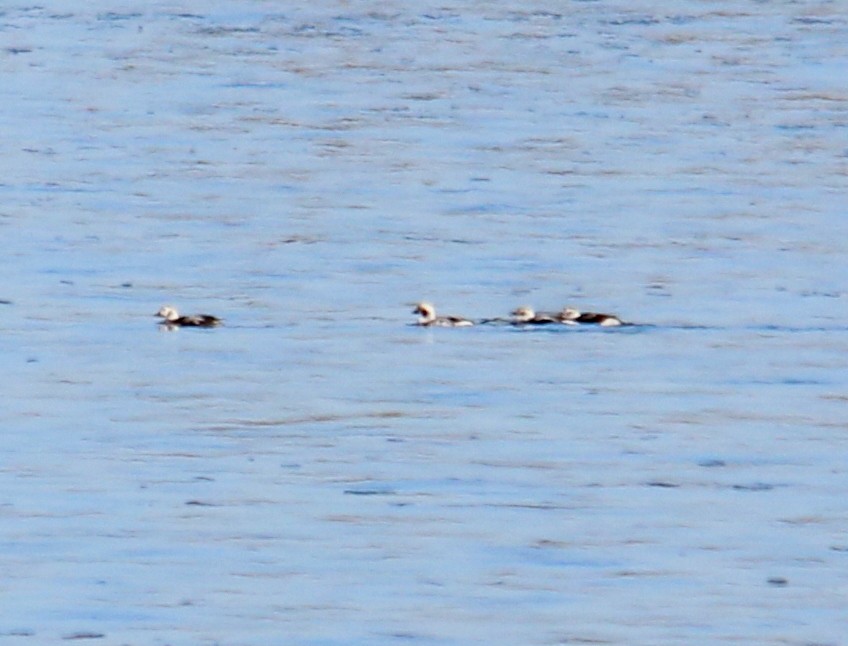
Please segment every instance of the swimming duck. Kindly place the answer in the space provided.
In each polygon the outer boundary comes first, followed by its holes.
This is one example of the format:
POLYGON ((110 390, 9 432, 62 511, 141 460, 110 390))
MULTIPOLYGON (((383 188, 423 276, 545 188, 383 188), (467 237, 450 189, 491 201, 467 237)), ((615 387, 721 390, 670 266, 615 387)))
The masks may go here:
POLYGON ((425 302, 418 302, 412 312, 419 315, 416 325, 425 326, 454 327, 464 327, 474 325, 473 321, 457 316, 436 316, 435 308, 431 303, 425 302))
POLYGON ((181 316, 176 308, 169 306, 164 306, 155 314, 163 319, 162 324, 172 327, 178 327, 182 326, 191 327, 215 327, 221 325, 222 321, 217 317, 206 314, 202 314, 186 316, 181 316))
POLYGON ((572 308, 564 308, 560 314, 562 322, 573 324, 594 324, 606 327, 620 326, 625 324, 619 317, 609 314, 590 312, 585 312, 572 308))
POLYGON ((532 308, 528 306, 521 306, 511 312, 513 325, 542 325, 560 323, 561 321, 559 315, 541 312, 537 312, 532 308))

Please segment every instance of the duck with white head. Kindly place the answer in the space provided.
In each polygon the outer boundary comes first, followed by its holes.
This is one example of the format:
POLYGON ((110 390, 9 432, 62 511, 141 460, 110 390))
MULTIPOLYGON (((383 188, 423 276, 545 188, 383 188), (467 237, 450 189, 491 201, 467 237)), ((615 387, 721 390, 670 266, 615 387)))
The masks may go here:
POLYGON ((184 327, 198 327, 207 328, 216 327, 222 324, 221 318, 206 314, 201 314, 182 316, 175 307, 166 305, 160 308, 156 315, 162 319, 161 324, 171 328, 184 327))
POLYGON ((468 327, 475 324, 472 320, 457 316, 437 316, 435 308, 430 302, 418 302, 412 311, 419 316, 416 324, 420 326, 431 327, 468 327))

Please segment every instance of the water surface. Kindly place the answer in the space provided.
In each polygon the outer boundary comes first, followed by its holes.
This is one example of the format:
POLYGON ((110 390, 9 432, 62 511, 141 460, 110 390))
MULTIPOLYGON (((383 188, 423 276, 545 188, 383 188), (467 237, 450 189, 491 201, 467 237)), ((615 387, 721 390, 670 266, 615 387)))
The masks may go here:
POLYGON ((11 645, 86 639, 121 644, 841 644, 848 633, 845 524, 846 282, 846 19, 838 3, 680 2, 661 10, 653 2, 409 3, 322 2, 298 6, 260 1, 129 5, 96 1, 76 10, 20 3, 0 11, 1 234, 0 334, 3 363, 0 634, 11 645), (565 305, 614 312, 640 325, 619 329, 416 329, 408 303, 426 297, 446 313, 500 317, 524 302, 546 310, 565 305), (151 315, 164 303, 224 317, 221 329, 160 332, 151 315))

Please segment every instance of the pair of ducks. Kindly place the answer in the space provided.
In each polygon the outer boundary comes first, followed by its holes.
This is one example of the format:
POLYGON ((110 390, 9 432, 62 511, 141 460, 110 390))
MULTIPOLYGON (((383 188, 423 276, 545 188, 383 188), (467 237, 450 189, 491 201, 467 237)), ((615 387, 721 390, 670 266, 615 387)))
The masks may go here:
MULTIPOLYGON (((507 322, 517 326, 559 324, 570 325, 591 324, 608 327, 628 325, 615 315, 591 312, 585 312, 572 308, 565 308, 559 312, 554 313, 536 312, 532 307, 522 306, 511 312, 512 318, 508 321, 501 319, 484 319, 478 322, 482 324, 507 322)), ((474 325, 476 321, 456 316, 437 316, 434 306, 427 302, 419 302, 412 311, 419 316, 417 324, 421 326, 456 327, 466 327, 474 325)))

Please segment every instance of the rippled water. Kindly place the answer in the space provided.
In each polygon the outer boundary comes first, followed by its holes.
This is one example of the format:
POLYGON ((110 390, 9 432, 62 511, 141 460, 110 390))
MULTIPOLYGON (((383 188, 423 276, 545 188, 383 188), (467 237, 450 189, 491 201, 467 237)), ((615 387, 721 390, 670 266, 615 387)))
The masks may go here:
POLYGON ((86 639, 115 644, 842 644, 848 631, 848 535, 846 531, 846 243, 848 18, 839 2, 594 1, 501 3, 232 2, 123 4, 97 1, 81 9, 19 3, 0 10, 0 171, 2 426, 0 462, 0 636, 11 645, 86 639), (519 304, 612 311, 640 325, 619 329, 415 328, 408 303, 426 297, 447 313, 500 317, 519 304), (221 329, 161 332, 151 316, 164 302, 226 318, 221 329))

